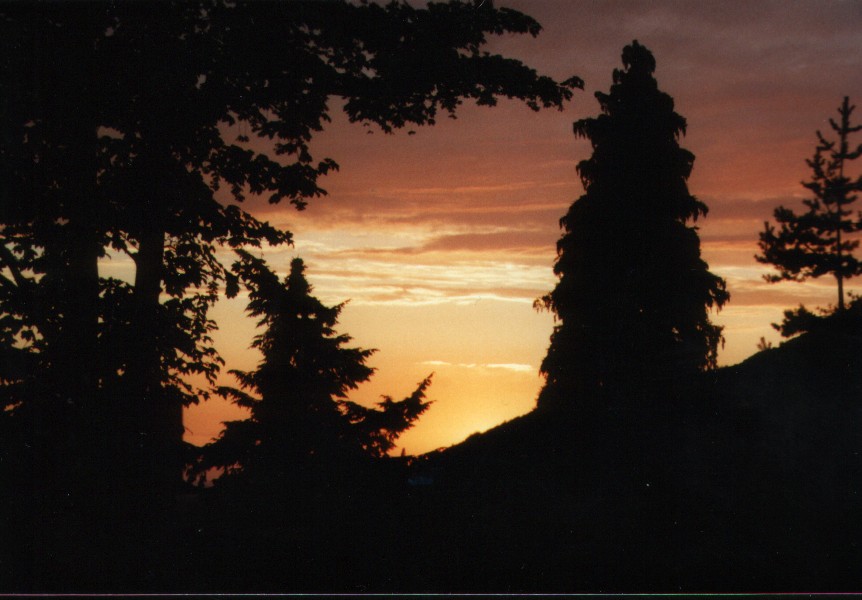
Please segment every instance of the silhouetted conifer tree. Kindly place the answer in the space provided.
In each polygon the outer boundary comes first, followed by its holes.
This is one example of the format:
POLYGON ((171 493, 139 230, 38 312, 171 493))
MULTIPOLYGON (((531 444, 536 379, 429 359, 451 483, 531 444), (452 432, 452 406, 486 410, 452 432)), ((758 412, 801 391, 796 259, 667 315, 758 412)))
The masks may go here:
MULTIPOLYGON (((490 106, 500 97, 518 98, 534 109, 561 105, 581 83, 576 77, 560 83, 517 61, 485 51, 488 37, 504 33, 538 34, 541 26, 523 13, 470 2, 430 3, 417 9, 404 2, 213 2, 7 3, 0 5, 0 209, 0 321, 16 332, 12 343, 0 332, 3 355, 23 346, 31 354, 26 374, 40 438, 29 440, 45 461, 35 472, 65 498, 65 479, 95 484, 121 477, 137 485, 133 495, 168 490, 182 482, 182 408, 206 395, 186 382, 190 372, 212 378, 221 364, 209 336, 214 325, 206 312, 231 276, 214 251, 220 246, 240 247, 288 242, 291 235, 260 222, 237 206, 248 193, 301 207, 324 193, 319 180, 338 166, 332 158, 313 158, 309 141, 329 122, 333 96, 350 121, 379 126, 384 131, 431 124, 442 114, 453 116, 465 98, 490 106), (98 271, 106 252, 135 261, 134 282, 106 280, 98 271)), ((23 380, 15 379, 2 393, 18 394, 23 380)), ((1 408, 27 399, 19 394, 1 408)))
POLYGON ((693 154, 679 146, 678 137, 685 132, 686 120, 674 111, 673 98, 657 89, 654 56, 636 41, 622 51, 623 70, 614 70, 610 93, 596 93, 603 114, 574 123, 575 135, 590 139, 594 154, 576 167, 586 190, 560 221, 564 233, 557 245, 555 272, 560 279, 554 290, 536 303, 554 312, 558 321, 541 368, 548 381, 539 398, 539 406, 567 405, 584 395, 587 401, 598 391, 628 391, 715 366, 721 328, 709 322, 708 309, 722 306, 729 297, 723 280, 710 272, 702 259, 697 229, 688 223, 707 213, 707 206, 689 193, 686 183, 694 160, 693 154))
MULTIPOLYGON (((766 222, 759 241, 761 253, 755 257, 760 262, 773 265, 778 269, 778 274, 765 276, 766 281, 775 282, 784 280, 799 281, 830 274, 837 280, 837 311, 845 311, 844 281, 862 273, 862 262, 852 254, 859 247, 859 240, 848 237, 862 229, 862 214, 851 211, 850 206, 859 198, 855 192, 862 190, 862 175, 852 179, 846 172, 849 162, 862 156, 862 143, 854 149, 850 147, 849 136, 861 130, 862 125, 851 126, 850 118, 854 108, 846 96, 838 110, 840 120, 829 119, 830 126, 837 136, 836 140, 829 140, 817 130, 818 143, 812 158, 805 161, 812 170, 811 179, 801 184, 812 193, 812 197, 803 201, 807 210, 800 214, 782 206, 775 209, 774 217, 780 228, 766 222)), ((805 321, 817 317, 800 305, 798 313, 785 312, 785 325, 779 327, 787 337, 806 328, 805 321)))
POLYGON ((311 294, 312 289, 305 277, 302 259, 294 259, 289 274, 283 282, 259 259, 240 251, 241 260, 234 267, 250 289, 249 313, 260 318, 259 325, 266 329, 254 339, 253 346, 264 355, 258 367, 252 372, 232 371, 239 381, 241 388, 223 387, 220 392, 251 412, 250 419, 226 422, 220 438, 204 448, 198 471, 216 467, 223 469, 227 476, 242 474, 254 483, 281 484, 308 476, 319 477, 348 467, 364 457, 382 457, 394 446, 394 442, 431 404, 423 399, 431 377, 422 381, 412 395, 398 402, 386 397, 376 408, 369 408, 347 400, 348 392, 370 378, 374 370, 364 363, 375 350, 345 347, 351 338, 334 330, 343 305, 327 307, 311 294))

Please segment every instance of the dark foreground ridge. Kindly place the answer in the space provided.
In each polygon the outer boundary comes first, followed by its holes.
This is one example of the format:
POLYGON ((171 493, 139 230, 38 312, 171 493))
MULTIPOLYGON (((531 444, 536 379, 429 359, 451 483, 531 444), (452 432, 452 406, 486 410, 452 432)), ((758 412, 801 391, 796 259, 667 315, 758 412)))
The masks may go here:
POLYGON ((477 591, 481 592, 851 590, 862 588, 862 510, 862 338, 855 334, 810 333, 756 355, 739 365, 708 373, 634 409, 623 403, 606 407, 588 403, 567 412, 537 411, 472 437, 456 446, 409 461, 396 458, 332 477, 296 478, 290 485, 252 494, 225 486, 202 490, 192 488, 165 503, 119 504, 109 497, 46 508, 9 500, 2 558, 4 590, 43 591, 259 591, 374 592, 477 591), (55 515, 46 522, 33 522, 34 515, 55 515))
POLYGON ((754 356, 738 365, 702 375, 700 379, 637 409, 578 409, 567 414, 533 412, 426 459, 429 471, 439 473, 440 487, 432 514, 442 518, 430 530, 452 537, 441 557, 460 578, 451 585, 480 589, 488 582, 510 582, 514 589, 569 590, 844 590, 859 589, 862 529, 862 338, 856 335, 818 333, 806 335, 754 356))

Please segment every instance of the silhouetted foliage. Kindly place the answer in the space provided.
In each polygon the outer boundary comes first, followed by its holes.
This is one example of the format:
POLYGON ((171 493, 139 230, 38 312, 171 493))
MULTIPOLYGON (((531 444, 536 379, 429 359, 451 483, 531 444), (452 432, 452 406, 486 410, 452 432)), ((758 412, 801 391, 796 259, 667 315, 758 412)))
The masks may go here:
POLYGON ((770 350, 774 348, 772 342, 766 340, 762 335, 756 347, 758 351, 765 351, 770 350))
POLYGON ((819 324, 827 317, 830 311, 828 309, 820 314, 816 314, 808 310, 805 306, 800 304, 798 308, 790 310, 785 310, 783 314, 783 319, 781 323, 773 323, 773 328, 780 332, 783 337, 791 337, 817 329, 819 324))
POLYGON ((3 387, 20 402, 22 385, 28 381, 45 469, 36 469, 50 482, 88 478, 95 482, 118 473, 145 492, 177 484, 182 470, 182 408, 208 393, 186 383, 186 375, 199 372, 211 381, 222 364, 208 336, 215 325, 207 316, 219 287, 236 288, 235 276, 217 259, 216 248, 289 243, 290 235, 256 219, 236 205, 250 194, 303 207, 308 200, 325 194, 318 179, 338 167, 333 159, 314 160, 309 143, 330 119, 330 101, 337 96, 350 120, 390 131, 407 126, 433 124, 440 114, 453 116, 464 98, 492 106, 500 96, 522 100, 531 108, 560 107, 581 83, 575 78, 559 83, 516 61, 484 51, 488 36, 509 33, 536 35, 541 27, 532 19, 515 11, 459 2, 414 8, 405 3, 295 2, 36 3, 4 4, 0 10, 0 120, 0 248, 4 353, 29 354, 27 372, 3 387), (136 268, 133 282, 99 277, 99 261, 130 257, 136 268))
POLYGON ((397 402, 387 397, 374 409, 347 400, 348 393, 370 378, 374 371, 364 363, 375 350, 345 347, 351 338, 334 330, 343 305, 327 307, 311 294, 312 289, 305 277, 302 259, 294 259, 288 276, 281 282, 262 260, 240 250, 240 259, 233 268, 250 289, 249 313, 266 329, 254 339, 253 347, 262 353, 263 358, 255 372, 232 371, 241 388, 223 387, 219 392, 250 412, 250 419, 227 422, 218 440, 206 446, 198 470, 221 468, 227 476, 241 473, 256 483, 296 481, 301 473, 311 470, 331 473, 333 469, 349 469, 361 456, 382 457, 392 448, 398 435, 410 428, 430 404, 423 399, 431 377, 425 379, 411 396, 397 402))
POLYGON ((851 126, 850 118, 855 106, 849 105, 849 98, 845 97, 838 111, 840 118, 838 122, 830 118, 828 123, 838 139, 829 140, 817 130, 818 143, 813 157, 805 161, 812 170, 811 180, 801 184, 812 193, 813 197, 802 201, 807 210, 800 214, 782 206, 775 209, 774 217, 780 229, 766 222, 760 236, 759 244, 762 254, 755 256, 759 262, 774 265, 780 273, 765 276, 766 281, 775 282, 784 280, 801 281, 829 274, 836 278, 838 290, 837 311, 845 310, 844 281, 862 273, 862 262, 852 254, 859 247, 859 240, 847 237, 862 229, 862 215, 853 213, 848 207, 858 198, 855 192, 862 190, 862 175, 852 179, 846 172, 849 162, 862 156, 862 143, 854 149, 850 148, 849 135, 862 130, 862 125, 851 126))
POLYGON ((623 70, 615 70, 610 94, 596 92, 603 114, 574 123, 575 134, 591 141, 594 155, 577 166, 585 191, 559 222, 565 233, 557 244, 557 259, 554 269, 559 281, 555 289, 536 303, 554 313, 558 321, 541 368, 548 381, 539 398, 539 406, 568 405, 595 392, 644 387, 715 366, 721 328, 709 322, 708 309, 721 307, 729 297, 723 280, 711 273, 701 257, 697 229, 688 223, 707 213, 707 206, 690 194, 686 184, 695 156, 678 145, 678 137, 685 132, 686 120, 675 112, 672 98, 659 90, 653 75, 656 63, 650 51, 636 42, 622 50, 623 70))
POLYGON ((784 337, 790 338, 803 333, 814 332, 820 332, 843 333, 853 335, 862 335, 862 298, 855 296, 851 292, 849 304, 841 311, 832 306, 825 308, 818 309, 816 313, 809 311, 803 304, 792 310, 785 310, 782 323, 772 325, 784 337))

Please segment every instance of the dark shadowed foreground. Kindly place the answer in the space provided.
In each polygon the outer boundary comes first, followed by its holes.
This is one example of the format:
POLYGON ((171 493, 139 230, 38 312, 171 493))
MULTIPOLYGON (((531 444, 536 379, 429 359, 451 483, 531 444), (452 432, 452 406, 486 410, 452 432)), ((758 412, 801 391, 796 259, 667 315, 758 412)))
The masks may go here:
POLYGON ((813 332, 761 353, 739 365, 712 372, 638 405, 641 409, 583 406, 564 412, 538 411, 471 438, 457 446, 413 460, 359 461, 328 476, 318 472, 275 483, 255 494, 227 486, 193 489, 163 502, 119 503, 95 496, 87 501, 38 507, 26 490, 2 490, 5 513, 0 578, 4 591, 498 591, 859 590, 862 529, 862 335, 846 328, 843 333, 813 332), (34 515, 54 515, 36 523, 34 515))

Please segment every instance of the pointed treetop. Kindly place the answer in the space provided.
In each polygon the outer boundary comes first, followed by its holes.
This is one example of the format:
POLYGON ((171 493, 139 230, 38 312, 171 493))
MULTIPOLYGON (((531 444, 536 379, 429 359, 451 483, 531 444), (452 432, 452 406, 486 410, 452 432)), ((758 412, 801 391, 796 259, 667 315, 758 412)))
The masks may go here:
POLYGON ((303 276, 305 270, 304 261, 300 258, 296 258, 292 259, 290 269, 291 276, 296 277, 303 276))
POLYGON ((288 290, 300 295, 304 295, 309 293, 313 290, 304 275, 305 271, 304 261, 300 258, 294 258, 291 262, 289 274, 286 281, 288 290))
POLYGON ((624 47, 622 55, 622 63, 629 72, 643 72, 651 75, 656 70, 656 62, 654 57, 650 51, 644 46, 640 45, 637 40, 634 40, 631 45, 624 47))

